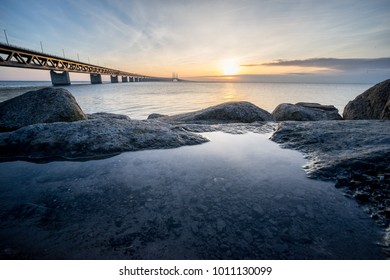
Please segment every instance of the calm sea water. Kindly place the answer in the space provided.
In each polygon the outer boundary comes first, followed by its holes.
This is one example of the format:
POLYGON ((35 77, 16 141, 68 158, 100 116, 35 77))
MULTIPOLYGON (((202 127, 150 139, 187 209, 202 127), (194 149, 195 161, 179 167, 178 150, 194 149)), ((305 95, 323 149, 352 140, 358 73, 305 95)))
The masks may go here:
MULTIPOLYGON (((369 84, 317 84, 283 83, 214 83, 166 82, 146 82, 144 83, 125 83, 93 85, 85 83, 74 84, 65 87, 75 96, 82 109, 87 113, 106 112, 125 114, 134 119, 145 119, 150 113, 160 113, 169 115, 197 110, 214 105, 230 101, 249 101, 270 112, 280 103, 315 102, 327 105, 334 105, 342 113, 343 109, 348 102, 373 85, 369 84)), ((30 90, 35 90, 42 87, 51 86, 51 82, 0 82, 0 102, 4 101, 30 90)))
POLYGON ((268 140, 269 134, 248 133, 243 135, 235 135, 218 132, 202 134, 211 141, 201 145, 169 149, 129 152, 106 159, 81 162, 61 161, 39 164, 20 161, 0 163, 0 258, 50 259, 384 259, 380 247, 374 244, 380 242, 381 234, 374 221, 359 208, 356 202, 344 196, 332 184, 308 179, 301 167, 305 161, 301 154, 295 151, 283 150, 275 143, 268 140))

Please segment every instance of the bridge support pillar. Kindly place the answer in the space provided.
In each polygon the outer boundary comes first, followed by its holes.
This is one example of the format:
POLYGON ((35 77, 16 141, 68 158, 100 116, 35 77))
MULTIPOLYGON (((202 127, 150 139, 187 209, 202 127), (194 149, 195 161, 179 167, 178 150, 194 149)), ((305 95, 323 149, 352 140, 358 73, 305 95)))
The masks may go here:
POLYGON ((111 83, 118 83, 118 76, 116 75, 112 75, 110 76, 111 80, 111 83))
POLYGON ((52 70, 51 69, 50 74, 52 83, 54 86, 59 85, 69 85, 71 84, 69 74, 69 72, 65 71, 61 73, 58 73, 52 70))
POLYGON ((91 85, 92 84, 102 84, 102 81, 101 74, 90 74, 91 85))
POLYGON ((128 77, 126 76, 122 76, 122 82, 128 82, 128 77))

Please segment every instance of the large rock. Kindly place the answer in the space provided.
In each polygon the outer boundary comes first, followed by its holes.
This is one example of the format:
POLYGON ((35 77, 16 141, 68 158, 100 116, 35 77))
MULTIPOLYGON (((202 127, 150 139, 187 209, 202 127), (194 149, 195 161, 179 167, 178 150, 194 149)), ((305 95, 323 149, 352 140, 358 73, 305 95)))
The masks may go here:
POLYGON ((28 125, 40 123, 66 122, 70 122, 82 120, 86 120, 87 118, 77 103, 72 94, 65 89, 52 87, 29 92, 6 101, 0 103, 0 131, 12 131, 28 125))
POLYGON ((390 105, 390 79, 389 79, 377 84, 358 96, 352 101, 349 102, 344 109, 343 115, 344 119, 354 120, 359 119, 390 119, 389 107, 390 105))
POLYGON ((387 121, 375 120, 345 120, 341 121, 298 122, 283 122, 279 124, 278 128, 270 139, 283 145, 283 147, 296 149, 304 152, 309 160, 309 163, 306 170, 311 177, 325 179, 334 179, 351 171, 362 171, 368 164, 375 168, 390 171, 390 130, 387 121), (358 163, 361 163, 360 168, 358 163))
POLYGON ((97 117, 90 120, 73 122, 69 123, 63 122, 30 125, 15 131, 0 133, 0 160, 8 160, 23 159, 35 161, 46 161, 56 159, 83 159, 114 155, 126 151, 132 151, 149 149, 173 148, 185 145, 192 145, 207 142, 208 140, 200 135, 189 132, 166 123, 155 121, 143 121, 129 120, 125 118, 121 118, 117 115, 102 114, 94 116, 97 117))
POLYGON ((341 120, 342 118, 339 114, 337 108, 331 105, 323 105, 316 103, 309 103, 302 102, 294 104, 284 103, 277 106, 274 110, 272 114, 276 121, 309 121, 332 120, 341 120))
POLYGON ((172 116, 166 117, 160 117, 159 119, 163 121, 173 122, 196 123, 208 123, 212 124, 219 123, 250 123, 258 121, 273 121, 272 115, 268 112, 260 108, 249 102, 241 101, 239 102, 230 102, 221 104, 197 111, 188 113, 180 114, 172 116))

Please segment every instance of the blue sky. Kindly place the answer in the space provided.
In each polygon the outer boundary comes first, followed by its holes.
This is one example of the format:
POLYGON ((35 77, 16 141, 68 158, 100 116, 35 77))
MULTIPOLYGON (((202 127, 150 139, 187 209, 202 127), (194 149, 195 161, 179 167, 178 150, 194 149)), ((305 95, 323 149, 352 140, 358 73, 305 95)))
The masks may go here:
MULTIPOLYGON (((253 0, 231 1, 200 0, 166 1, 146 0, 138 1, 112 0, 108 1, 58 0, 2 0, 0 14, 0 29, 6 29, 10 43, 27 48, 39 50, 41 40, 45 52, 62 56, 63 49, 67 57, 75 59, 79 53, 80 60, 128 71, 157 76, 171 76, 171 72, 178 72, 181 77, 203 77, 200 79, 226 79, 226 75, 240 75, 229 80, 272 81, 276 80, 285 81, 361 81, 376 82, 390 77, 390 0, 311 0, 253 0), (368 65, 366 59, 376 59, 368 65)), ((24 76, 28 79, 47 79, 49 73, 32 70, 8 69, 0 67, 0 80, 24 76)), ((0 41, 5 42, 4 32, 0 33, 0 41)))

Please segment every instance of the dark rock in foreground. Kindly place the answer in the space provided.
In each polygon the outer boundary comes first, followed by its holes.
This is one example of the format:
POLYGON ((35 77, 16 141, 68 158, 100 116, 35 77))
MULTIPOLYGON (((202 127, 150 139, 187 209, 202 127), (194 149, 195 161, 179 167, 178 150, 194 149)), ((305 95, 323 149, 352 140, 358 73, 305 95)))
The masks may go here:
POLYGON ((339 114, 337 108, 331 105, 323 105, 316 103, 309 103, 302 102, 294 104, 284 103, 277 106, 272 113, 272 114, 276 121, 309 121, 332 120, 341 120, 342 118, 339 114))
POLYGON ((344 119, 352 120, 361 119, 390 119, 390 79, 389 79, 377 84, 358 96, 352 101, 349 102, 344 109, 343 115, 344 119))
MULTIPOLYGON (((211 128, 199 127, 186 128, 184 124, 193 124, 200 123, 206 125, 224 123, 248 123, 273 120, 272 115, 267 112, 248 102, 232 102, 219 105, 195 112, 177 115, 171 117, 157 114, 150 115, 149 119, 159 119, 157 120, 135 121, 126 116, 122 115, 107 113, 84 114, 74 98, 68 91, 60 88, 47 88, 37 91, 32 91, 2 103, 0 116, 1 129, 8 132, 0 133, 0 160, 8 160, 23 159, 35 161, 49 161, 55 159, 84 159, 108 156, 127 151, 133 151, 145 149, 172 148, 187 145, 191 145, 203 143, 209 140, 191 131, 208 131, 221 129, 216 127, 211 128), (171 126, 170 122, 176 124, 171 126)), ((229 131, 240 133, 241 128, 229 127, 229 131)))
POLYGON ((46 88, 29 92, 6 101, 0 103, 0 131, 12 131, 28 125, 40 123, 69 122, 82 120, 86 120, 87 118, 77 103, 74 97, 67 90, 60 88, 46 88))
POLYGON ((338 188, 347 188, 347 194, 356 198, 359 202, 367 204, 372 216, 382 220, 385 224, 389 225, 389 219, 385 218, 385 209, 390 209, 390 122, 377 120, 298 122, 285 122, 281 123, 271 139, 286 148, 296 149, 305 153, 309 161, 306 170, 309 177, 318 179, 335 181, 338 188))
POLYGON ((260 108, 249 102, 242 101, 240 102, 230 102, 221 104, 197 111, 193 112, 175 115, 167 117, 159 117, 159 120, 168 122, 179 123, 207 123, 211 124, 222 123, 250 123, 258 121, 273 121, 272 115, 268 112, 260 108))
POLYGON ((200 144, 209 141, 200 135, 189 132, 184 130, 178 129, 168 124, 155 121, 142 121, 128 120, 125 118, 119 118, 117 114, 111 117, 99 115, 101 116, 91 120, 68 123, 37 124, 24 127, 14 132, 0 133, 0 160, 6 160, 23 159, 35 161, 45 161, 55 159, 83 159, 109 156, 126 151, 133 151, 147 149, 152 149, 173 148, 185 145, 189 145, 200 144))

